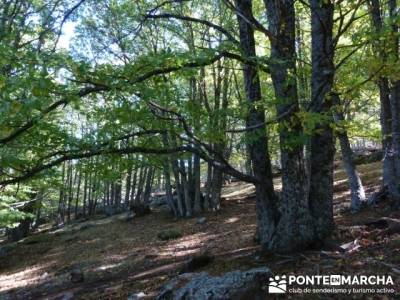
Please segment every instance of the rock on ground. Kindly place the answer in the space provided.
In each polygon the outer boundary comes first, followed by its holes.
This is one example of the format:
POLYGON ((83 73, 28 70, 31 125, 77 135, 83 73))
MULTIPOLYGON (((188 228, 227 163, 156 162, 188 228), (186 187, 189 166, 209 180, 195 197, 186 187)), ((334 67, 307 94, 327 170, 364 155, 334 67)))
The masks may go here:
POLYGON ((135 300, 144 299, 146 296, 146 294, 142 292, 138 292, 140 293, 135 293, 130 295, 128 298, 128 300, 135 300))
POLYGON ((205 272, 197 273, 186 273, 179 276, 167 283, 161 290, 156 299, 159 300, 170 300, 168 299, 181 300, 193 299, 200 300, 217 300, 262 299, 267 299, 266 285, 271 274, 268 268, 263 267, 242 271, 235 271, 227 273, 219 277, 214 277, 205 272))
POLYGON ((205 224, 207 220, 206 217, 201 217, 196 220, 196 224, 202 225, 200 224, 205 224))

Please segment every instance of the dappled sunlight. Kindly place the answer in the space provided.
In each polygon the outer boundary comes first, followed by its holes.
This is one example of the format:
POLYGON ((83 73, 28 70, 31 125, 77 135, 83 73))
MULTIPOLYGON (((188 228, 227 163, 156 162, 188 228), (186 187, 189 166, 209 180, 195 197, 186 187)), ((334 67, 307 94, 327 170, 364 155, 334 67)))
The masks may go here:
POLYGON ((89 245, 97 243, 98 243, 102 240, 99 238, 93 238, 95 239, 90 239, 81 241, 79 242, 85 245, 89 245))
POLYGON ((341 185, 345 183, 348 184, 348 180, 347 178, 345 179, 336 180, 335 179, 334 184, 335 187, 341 185))
POLYGON ((0 274, 0 293, 11 289, 22 287, 33 284, 37 284, 45 281, 48 275, 47 271, 53 266, 54 262, 49 262, 44 264, 29 266, 23 270, 15 273, 10 272, 7 274, 0 274))
POLYGON ((234 223, 240 220, 240 218, 238 217, 231 217, 224 221, 224 223, 229 224, 234 223))
POLYGON ((222 194, 222 197, 227 198, 227 199, 245 195, 248 194, 254 193, 255 189, 253 184, 242 184, 239 186, 235 186, 235 189, 229 188, 225 188, 222 194))
POLYGON ((92 270, 97 271, 103 271, 118 267, 122 265, 121 261, 120 263, 110 264, 103 265, 95 268, 92 270))
MULTIPOLYGON (((206 212, 201 215, 206 219, 205 224, 197 224, 197 217, 175 221, 170 217, 154 213, 126 222, 123 214, 108 218, 69 225, 61 229, 36 235, 37 243, 28 245, 30 239, 24 239, 11 257, 12 263, 6 264, 8 271, 0 276, 0 291, 31 289, 46 291, 48 283, 60 289, 69 283, 69 272, 74 268, 81 269, 85 274, 85 281, 82 286, 74 286, 83 293, 83 286, 94 284, 100 280, 104 284, 104 288, 113 292, 127 285, 135 286, 135 290, 146 290, 149 285, 157 287, 162 282, 181 271, 191 259, 206 252, 215 257, 215 262, 206 267, 207 272, 218 274, 236 269, 245 261, 254 261, 255 253, 260 250, 253 240, 256 229, 256 217, 253 185, 236 182, 230 186, 224 187, 224 201, 230 203, 217 212, 206 212), (158 232, 170 228, 179 228, 183 237, 171 240, 163 241, 158 238, 158 232), (22 256, 30 258, 21 261, 22 256)), ((347 213, 343 208, 348 208, 350 201, 350 194, 347 179, 335 176, 334 206, 336 211, 335 220, 340 222, 347 213)), ((364 178, 377 173, 376 166, 372 168, 362 166, 360 172, 364 178)), ((281 185, 281 178, 275 177, 274 182, 277 192, 281 185)), ((368 184, 365 191, 373 191, 377 186, 368 184)))
POLYGON ((168 256, 181 257, 197 253, 211 238, 215 238, 215 235, 211 235, 204 233, 198 233, 170 242, 166 246, 161 248, 160 252, 158 252, 158 256, 168 256))

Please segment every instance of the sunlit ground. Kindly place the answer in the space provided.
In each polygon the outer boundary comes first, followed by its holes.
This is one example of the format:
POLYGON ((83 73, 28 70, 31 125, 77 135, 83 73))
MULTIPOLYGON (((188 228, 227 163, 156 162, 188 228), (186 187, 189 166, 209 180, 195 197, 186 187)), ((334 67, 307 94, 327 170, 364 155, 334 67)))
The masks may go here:
MULTIPOLYGON (((35 296, 43 293, 56 294, 73 289, 82 299, 95 299, 101 294, 125 297, 131 291, 155 291, 167 279, 177 274, 187 259, 206 250, 216 256, 216 261, 206 269, 214 274, 248 266, 247 256, 253 255, 258 248, 253 241, 256 224, 254 197, 254 187, 249 184, 235 182, 224 188, 223 194, 222 209, 216 213, 206 213, 207 222, 201 225, 196 223, 196 218, 176 221, 162 213, 153 213, 130 222, 125 222, 125 215, 121 215, 67 226, 61 230, 34 235, 18 243, 7 259, 0 259, 0 298, 7 292, 17 292, 18 298, 24 299, 22 291, 35 296), (157 232, 167 228, 180 228, 183 236, 175 240, 161 241, 157 238, 157 232), (80 286, 73 285, 69 280, 68 273, 75 268, 83 269, 86 281, 80 286), (89 228, 82 230, 78 229, 84 224, 90 224, 89 228)), ((349 205, 349 194, 345 172, 338 168, 335 172, 335 206, 342 208, 349 205)), ((368 186, 367 191, 373 190, 379 186, 380 170, 380 163, 358 166, 362 178, 368 186)), ((280 179, 274 179, 275 188, 280 189, 280 179)), ((343 214, 336 214, 337 220, 343 221, 343 214)))

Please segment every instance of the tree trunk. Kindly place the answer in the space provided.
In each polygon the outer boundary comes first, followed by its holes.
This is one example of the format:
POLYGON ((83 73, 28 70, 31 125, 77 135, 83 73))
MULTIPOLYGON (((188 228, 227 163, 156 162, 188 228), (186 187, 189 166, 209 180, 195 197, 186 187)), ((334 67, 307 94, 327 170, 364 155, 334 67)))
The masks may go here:
POLYGON ((99 198, 99 191, 101 190, 100 185, 101 187, 101 181, 99 180, 97 180, 97 175, 95 178, 94 190, 93 194, 95 195, 92 207, 92 213, 94 214, 96 213, 96 209, 99 198))
POLYGON ((194 193, 194 203, 193 210, 194 214, 199 214, 201 211, 201 197, 200 182, 201 176, 200 171, 201 173, 200 166, 200 158, 198 155, 194 155, 193 169, 194 193))
MULTIPOLYGON (((395 208, 400 208, 400 80, 391 80, 390 102, 391 106, 392 140, 392 146, 391 153, 393 156, 395 175, 396 177, 390 190, 392 201, 395 208)), ((388 0, 389 14, 391 21, 392 54, 394 57, 392 64, 397 64, 399 61, 399 42, 398 15, 399 14, 396 0, 388 0)))
POLYGON ((149 169, 146 180, 145 185, 144 193, 143 197, 143 201, 144 205, 147 205, 149 201, 151 193, 152 188, 152 184, 154 177, 155 172, 155 168, 153 167, 149 167, 149 169))
POLYGON ((206 210, 207 210, 212 206, 211 201, 211 192, 213 173, 213 168, 211 164, 209 163, 208 162, 207 173, 206 190, 205 197, 203 205, 203 209, 206 210))
POLYGON ((131 187, 130 197, 128 207, 131 207, 135 198, 135 193, 137 184, 138 168, 136 167, 134 172, 131 187))
MULTIPOLYGON (((69 166, 69 181, 68 186, 69 184, 68 193, 68 200, 67 215, 67 219, 69 223, 71 220, 71 209, 73 197, 73 185, 74 181, 73 170, 73 166, 72 161, 70 161, 69 166)), ((76 174, 74 175, 76 176, 76 174)), ((76 181, 76 177, 75 178, 76 181)))
POLYGON ((124 201, 127 206, 129 206, 130 191, 131 187, 132 179, 132 166, 131 164, 129 168, 128 168, 126 180, 125 189, 125 199, 124 201))
POLYGON ((178 212, 174 202, 171 184, 170 171, 169 165, 170 163, 168 158, 164 163, 163 165, 164 179, 166 195, 166 199, 169 206, 175 217, 178 217, 178 212))
POLYGON ((382 149, 384 153, 383 164, 383 185, 388 187, 392 192, 396 183, 396 178, 394 166, 394 161, 393 156, 391 152, 392 138, 391 130, 392 125, 392 121, 390 103, 390 95, 389 82, 387 78, 381 77, 378 81, 379 90, 380 96, 380 119, 382 138, 382 149))
POLYGON ((174 176, 177 196, 177 204, 178 208, 179 216, 182 217, 185 215, 184 206, 184 196, 183 189, 181 185, 180 180, 179 169, 178 160, 173 158, 171 163, 174 176))
POLYGON ((332 105, 332 100, 330 94, 332 87, 334 76, 334 48, 332 35, 334 4, 330 1, 322 2, 318 0, 310 0, 311 14, 312 59, 311 96, 311 112, 320 114, 323 119, 317 124, 314 132, 311 138, 310 169, 310 181, 309 196, 311 211, 315 225, 315 231, 317 239, 322 240, 326 238, 332 231, 334 227, 333 212, 333 165, 335 149, 333 131, 331 127, 332 119, 331 109, 332 105))
POLYGON ((110 184, 109 182, 105 182, 106 196, 106 205, 109 206, 110 204, 111 197, 110 184))
MULTIPOLYGON (((394 158, 391 151, 392 139, 392 122, 390 98, 390 94, 389 79, 384 76, 380 76, 377 81, 377 84, 379 88, 380 100, 380 119, 382 138, 382 149, 384 153, 383 164, 383 189, 387 187, 392 197, 394 196, 396 183, 396 176, 394 166, 394 158)), ((383 28, 382 13, 379 0, 369 0, 369 9, 373 27, 377 35, 381 34, 383 28)), ((378 37, 373 44, 374 49, 377 54, 378 59, 382 60, 383 63, 387 63, 387 55, 385 52, 385 46, 381 44, 380 40, 378 37)))
POLYGON ((87 196, 88 179, 88 172, 86 169, 84 179, 84 187, 83 204, 83 217, 86 218, 87 196))
POLYGON ((60 191, 59 196, 58 212, 60 220, 60 223, 64 223, 64 208, 65 190, 65 174, 66 164, 64 161, 62 168, 62 174, 60 191))
POLYGON ((142 202, 142 195, 144 187, 144 184, 145 180, 147 177, 148 168, 146 167, 142 167, 141 171, 140 171, 138 188, 137 191, 133 205, 134 207, 140 205, 142 202))
POLYGON ((280 202, 281 208, 281 217, 276 232, 268 245, 269 249, 275 252, 292 252, 300 249, 304 249, 314 242, 313 224, 309 209, 308 197, 306 193, 307 185, 303 145, 297 138, 302 135, 302 127, 295 114, 299 111, 296 76, 295 27, 295 13, 293 0, 282 0, 278 2, 273 0, 265 0, 269 24, 269 29, 275 39, 271 43, 271 75, 274 87, 277 104, 277 115, 287 114, 280 121, 279 129, 282 175, 282 190, 280 202))
POLYGON ((76 193, 75 204, 75 219, 77 219, 78 215, 79 200, 80 194, 81 185, 82 177, 82 172, 81 170, 78 174, 78 184, 76 193))
MULTIPOLYGON (((272 179, 271 163, 268 151, 268 143, 266 129, 265 125, 261 126, 259 125, 265 123, 265 109, 256 104, 261 101, 261 90, 259 77, 257 68, 249 64, 244 64, 243 69, 246 97, 249 107, 246 120, 246 127, 260 126, 256 129, 253 129, 246 132, 246 140, 249 150, 252 163, 253 174, 259 182, 255 185, 256 189, 256 207, 258 223, 257 234, 260 242, 264 249, 268 249, 269 242, 275 231, 279 216, 272 179)), ((247 23, 246 19, 252 19, 252 2, 249 0, 236 0, 236 5, 238 12, 237 16, 240 34, 240 44, 243 55, 248 58, 254 58, 256 54, 255 48, 254 29, 247 23)))
POLYGON ((223 181, 223 174, 221 170, 216 168, 215 168, 212 174, 213 175, 211 183, 211 201, 212 209, 214 210, 218 210, 220 209, 220 205, 221 193, 223 181))
POLYGON ((186 211, 185 216, 187 217, 191 217, 192 215, 192 203, 190 195, 188 179, 187 178, 187 173, 186 173, 184 160, 180 160, 180 167, 181 181, 182 179, 181 184, 183 188, 184 193, 185 213, 186 211))
MULTIPOLYGON (((175 191, 177 194, 177 205, 176 203, 177 209, 177 216, 179 217, 183 217, 184 215, 183 202, 182 194, 183 196, 182 189, 180 183, 179 169, 178 162, 174 157, 169 158, 169 162, 171 165, 174 176, 175 182, 175 191)), ((162 137, 163 139, 163 143, 166 148, 170 147, 170 143, 168 134, 164 133, 162 137)))
MULTIPOLYGON (((351 211, 355 212, 359 211, 361 207, 365 204, 366 199, 364 189, 353 158, 353 152, 351 148, 349 140, 346 129, 340 129, 336 134, 339 140, 341 151, 343 164, 345 168, 348 177, 351 194, 351 206, 350 204, 351 211)), ((333 112, 335 121, 338 125, 345 120, 342 112, 337 110, 333 112)), ((338 94, 332 94, 334 104, 340 107, 340 100, 338 94)))
POLYGON ((92 186, 93 182, 92 173, 93 172, 89 171, 88 188, 87 202, 88 204, 88 213, 89 217, 91 215, 92 201, 92 186))

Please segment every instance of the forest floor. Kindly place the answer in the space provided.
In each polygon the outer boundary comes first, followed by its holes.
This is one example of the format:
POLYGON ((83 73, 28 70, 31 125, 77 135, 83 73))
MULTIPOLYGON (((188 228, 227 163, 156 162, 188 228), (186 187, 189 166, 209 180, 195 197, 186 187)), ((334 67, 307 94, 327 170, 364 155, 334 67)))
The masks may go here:
MULTIPOLYGON (((132 293, 144 292, 151 300, 164 283, 181 272, 190 258, 204 252, 214 256, 214 261, 196 271, 206 271, 212 274, 218 274, 238 269, 245 270, 253 267, 266 266, 277 274, 343 274, 348 275, 361 274, 366 275, 391 274, 395 282, 395 289, 399 292, 400 266, 400 233, 387 235, 385 229, 371 228, 364 225, 366 222, 384 217, 400 218, 399 212, 393 214, 384 203, 356 214, 351 214, 348 210, 349 194, 345 171, 338 167, 335 172, 335 218, 337 227, 333 238, 338 245, 350 242, 355 243, 345 254, 332 250, 319 250, 307 251, 294 255, 261 255, 259 247, 254 243, 253 238, 256 225, 254 190, 251 185, 237 182, 224 187, 222 209, 216 213, 205 213, 206 220, 205 224, 197 224, 196 218, 175 221, 169 216, 161 212, 157 212, 126 222, 124 214, 68 225, 58 230, 47 230, 33 235, 17 243, 7 256, 0 257, 0 299, 125 299, 132 293), (158 232, 166 228, 181 229, 182 238, 162 242, 157 236, 158 232), (70 283, 70 271, 77 268, 84 271, 84 281, 80 283, 70 283)), ((368 193, 378 189, 381 175, 380 162, 358 166, 368 193)), ((394 299, 396 295, 377 297, 364 296, 368 299, 394 299)), ((340 295, 333 295, 322 299, 345 299, 340 295)), ((279 179, 275 182, 279 188, 279 179)))

